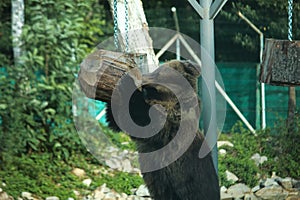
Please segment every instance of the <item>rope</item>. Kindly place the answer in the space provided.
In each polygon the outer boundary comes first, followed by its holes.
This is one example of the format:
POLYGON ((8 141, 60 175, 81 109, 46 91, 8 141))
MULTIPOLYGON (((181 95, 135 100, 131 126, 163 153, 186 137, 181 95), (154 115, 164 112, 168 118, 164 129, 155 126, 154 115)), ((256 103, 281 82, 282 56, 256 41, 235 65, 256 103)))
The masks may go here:
MULTIPOLYGON (((114 42, 116 49, 119 49, 119 43, 118 38, 119 34, 118 23, 118 11, 117 6, 118 0, 114 0, 113 3, 113 7, 114 25, 114 42)), ((128 0, 124 0, 125 10, 125 52, 128 53, 129 51, 129 32, 128 34, 129 26, 129 22, 128 5, 128 0)))
POLYGON ((117 0, 114 0, 113 3, 113 8, 114 24, 114 42, 116 49, 119 49, 118 36, 118 23, 117 8, 117 0))
POLYGON ((129 51, 129 36, 128 32, 129 26, 129 22, 128 15, 129 17, 128 10, 128 0, 126 0, 124 1, 125 7, 125 50, 127 54, 129 51))
POLYGON ((292 36, 293 38, 292 31, 293 29, 292 24, 293 8, 293 0, 288 0, 288 40, 292 41, 292 36))

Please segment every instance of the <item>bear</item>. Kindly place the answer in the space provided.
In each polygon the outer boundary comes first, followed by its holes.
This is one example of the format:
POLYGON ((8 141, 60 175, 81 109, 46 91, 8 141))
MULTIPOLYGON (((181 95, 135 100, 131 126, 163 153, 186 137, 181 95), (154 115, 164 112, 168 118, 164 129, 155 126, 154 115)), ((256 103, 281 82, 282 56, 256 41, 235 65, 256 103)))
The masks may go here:
MULTIPOLYGON (((135 142, 139 153, 147 153, 155 151, 162 148, 173 140, 177 133, 180 125, 181 115, 181 106, 177 96, 168 88, 158 84, 153 83, 148 79, 165 80, 170 80, 172 75, 168 74, 164 69, 168 67, 177 71, 186 79, 195 93, 197 94, 198 90, 198 78, 200 75, 200 67, 189 61, 184 61, 172 60, 162 65, 152 73, 143 76, 143 84, 141 88, 137 88, 132 95, 129 101, 129 110, 130 116, 136 125, 143 127, 152 122, 148 112, 151 106, 159 104, 163 107, 166 114, 163 127, 157 134, 147 138, 142 138, 131 136, 131 139, 135 142)), ((203 136, 198 128, 191 143, 185 152, 177 159, 168 165, 154 171, 142 172, 144 181, 149 190, 151 197, 156 200, 219 200, 220 196, 219 183, 217 174, 213 164, 211 154, 206 155, 204 158, 199 158, 199 151, 202 145, 205 141, 203 136)), ((113 113, 110 102, 107 106, 107 120, 110 128, 116 131, 120 131, 115 119, 119 117, 122 121, 123 113, 113 113)), ((197 106, 200 111, 200 99, 197 97, 198 104, 192 105, 188 112, 195 110, 192 106, 197 106)), ((140 165, 151 164, 151 161, 147 161, 139 159, 140 165)), ((192 120, 188 123, 198 123, 198 120, 192 120)), ((189 95, 181 92, 181 95, 184 97, 189 95)), ((187 130, 183 130, 184 134, 189 134, 187 130)), ((182 98, 186 101, 189 101, 189 98, 182 98)), ((174 87, 180 88, 181 84, 174 87)), ((200 115, 200 113, 195 114, 200 115)))

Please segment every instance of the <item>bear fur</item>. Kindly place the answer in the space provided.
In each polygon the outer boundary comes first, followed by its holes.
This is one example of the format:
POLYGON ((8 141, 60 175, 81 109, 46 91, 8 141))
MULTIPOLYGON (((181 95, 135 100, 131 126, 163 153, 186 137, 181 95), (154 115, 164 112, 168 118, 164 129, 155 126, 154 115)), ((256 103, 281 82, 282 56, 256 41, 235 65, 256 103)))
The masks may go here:
MULTIPOLYGON (((203 135, 198 131, 192 143, 182 156, 174 162, 163 168, 155 171, 143 173, 143 178, 148 188, 152 198, 156 200, 220 200, 220 195, 218 178, 213 164, 211 154, 203 158, 199 158, 199 151, 204 140, 203 135)), ((149 110, 152 105, 159 104, 164 107, 167 114, 165 123, 162 129, 155 135, 149 138, 143 138, 131 137, 133 141, 137 144, 137 149, 139 153, 152 152, 161 148, 168 144, 176 135, 181 120, 180 113, 180 106, 177 98, 171 91, 162 85, 150 84, 142 85, 142 89, 137 89, 133 94, 129 103, 129 110, 132 120, 139 126, 147 126, 151 121, 149 115, 149 110)), ((145 76, 146 78, 161 79, 168 80, 170 75, 164 72, 163 67, 167 66, 179 72, 190 84, 197 95, 197 81, 200 74, 199 69, 195 65, 188 61, 170 61, 161 66, 154 72, 145 76)), ((108 102, 107 111, 107 119, 111 128, 115 130, 120 131, 114 119, 114 117, 122 117, 122 112, 113 117, 110 104, 108 102)))

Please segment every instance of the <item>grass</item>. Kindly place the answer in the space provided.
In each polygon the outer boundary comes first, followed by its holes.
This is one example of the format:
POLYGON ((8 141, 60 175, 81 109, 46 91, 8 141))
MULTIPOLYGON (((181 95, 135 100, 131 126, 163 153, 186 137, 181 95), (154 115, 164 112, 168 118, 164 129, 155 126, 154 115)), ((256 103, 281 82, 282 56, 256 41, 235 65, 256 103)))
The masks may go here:
POLYGON ((11 160, 10 164, 0 171, 0 181, 4 182, 6 186, 1 188, 15 198, 21 196, 21 192, 29 192, 38 196, 38 197, 45 198, 49 196, 56 196, 62 199, 66 199, 70 197, 77 199, 74 193, 74 190, 78 191, 83 195, 89 194, 102 184, 106 183, 108 187, 118 192, 123 192, 127 194, 131 194, 131 189, 136 188, 142 184, 143 182, 142 178, 136 174, 132 174, 120 172, 113 172, 106 174, 101 174, 95 175, 94 169, 99 169, 99 171, 110 171, 104 167, 89 161, 86 157, 80 155, 70 158, 68 162, 62 161, 51 160, 51 155, 46 153, 42 154, 34 154, 20 157, 16 157, 9 159, 11 160), (82 178, 76 176, 71 172, 74 167, 83 168, 86 172, 86 176, 82 178), (84 178, 91 178, 93 182, 89 187, 85 186, 82 182, 84 178))
MULTIPOLYGON (((0 181, 7 185, 1 188, 15 198, 19 197, 22 192, 26 191, 43 198, 50 196, 56 196, 62 199, 66 199, 70 197, 75 198, 74 190, 79 191, 82 196, 90 194, 98 187, 105 183, 110 188, 120 193, 131 194, 131 189, 136 188, 144 183, 142 178, 136 174, 125 173, 121 172, 115 172, 103 166, 91 155, 87 152, 82 154, 73 153, 67 160, 58 160, 50 153, 33 153, 20 156, 11 156, 3 152, 4 162, 0 166, 0 181), (72 170, 76 167, 84 169, 86 173, 85 177, 80 178, 72 174, 72 170), (87 178, 92 178, 92 184, 88 187, 81 182, 87 178), (98 173, 94 172, 98 169, 98 173)), ((299 131, 292 134, 287 135, 284 127, 258 132, 257 138, 250 133, 239 123, 232 130, 230 134, 222 134, 219 140, 227 140, 233 143, 235 147, 221 147, 227 150, 226 156, 219 156, 219 169, 220 185, 229 186, 233 183, 227 181, 225 175, 225 171, 228 170, 236 174, 240 180, 238 181, 246 184, 251 187, 257 184, 259 179, 262 177, 271 175, 273 171, 279 176, 300 179, 300 136, 299 131), (268 161, 257 167, 250 158, 255 152, 268 157, 268 161)), ((114 144, 120 148, 134 150, 135 146, 128 136, 121 133, 115 133, 109 130, 104 130, 114 144)))

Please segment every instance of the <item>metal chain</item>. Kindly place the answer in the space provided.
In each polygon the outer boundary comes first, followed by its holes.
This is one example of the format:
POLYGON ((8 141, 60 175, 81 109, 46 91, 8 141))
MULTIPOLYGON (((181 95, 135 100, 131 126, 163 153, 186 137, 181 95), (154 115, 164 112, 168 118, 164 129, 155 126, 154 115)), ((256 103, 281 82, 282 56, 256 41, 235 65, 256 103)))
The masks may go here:
POLYGON ((116 49, 119 49, 118 34, 118 21, 117 10, 118 12, 117 7, 117 0, 114 0, 113 3, 113 8, 114 24, 114 42, 116 49))
POLYGON ((125 50, 127 54, 129 51, 129 32, 128 34, 129 26, 129 19, 128 15, 129 17, 128 10, 128 0, 124 0, 125 8, 125 50))
POLYGON ((293 0, 288 0, 288 40, 292 41, 293 34, 292 32, 293 28, 292 25, 293 7, 293 0))

